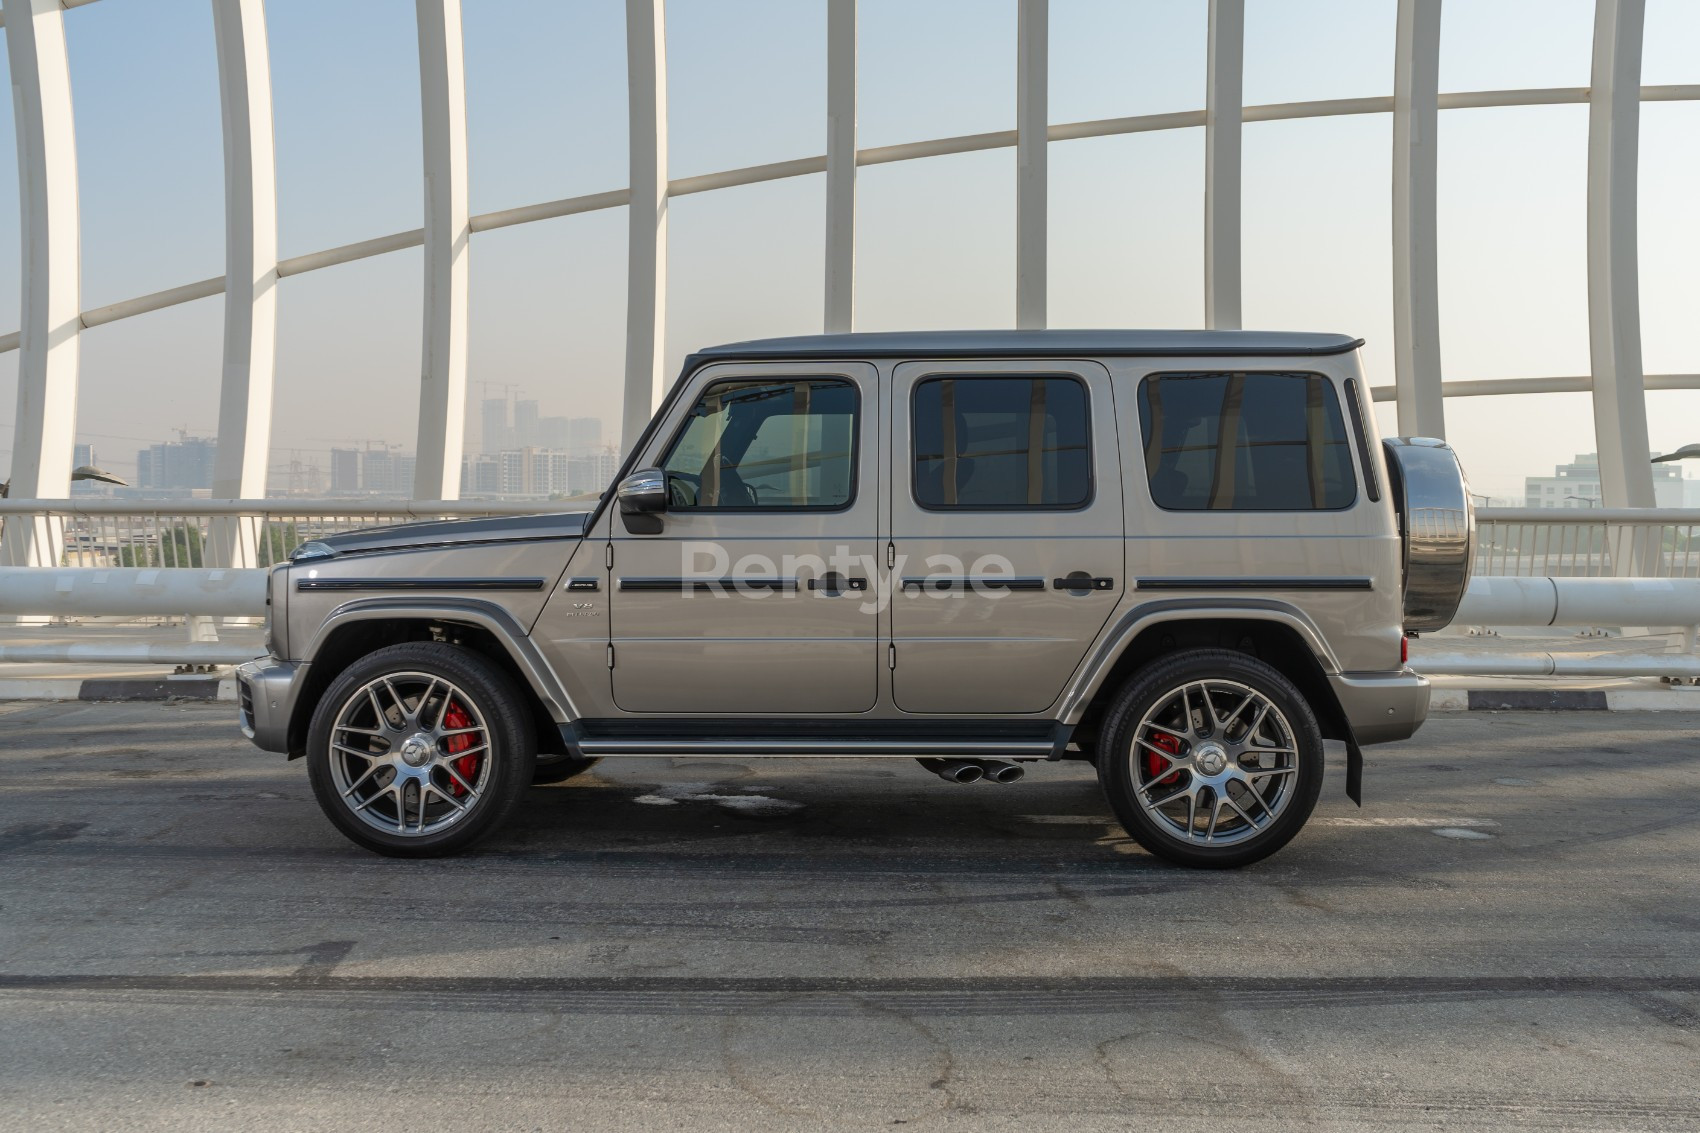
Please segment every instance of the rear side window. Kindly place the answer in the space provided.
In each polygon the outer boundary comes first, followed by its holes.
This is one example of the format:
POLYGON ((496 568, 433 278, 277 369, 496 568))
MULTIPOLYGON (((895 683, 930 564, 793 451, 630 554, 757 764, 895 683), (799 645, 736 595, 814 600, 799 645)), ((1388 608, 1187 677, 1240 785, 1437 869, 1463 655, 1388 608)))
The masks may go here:
POLYGON ((1311 373, 1161 373, 1142 380, 1139 397, 1147 476, 1154 501, 1164 509, 1184 511, 1294 511, 1343 509, 1355 502, 1356 486, 1347 433, 1335 387, 1327 379, 1311 373))
POLYGON ((1070 509, 1084 506, 1091 498, 1088 403, 1084 386, 1076 379, 1061 377, 973 377, 930 378, 917 384, 913 397, 914 490, 917 504, 931 510, 985 510, 1070 509))

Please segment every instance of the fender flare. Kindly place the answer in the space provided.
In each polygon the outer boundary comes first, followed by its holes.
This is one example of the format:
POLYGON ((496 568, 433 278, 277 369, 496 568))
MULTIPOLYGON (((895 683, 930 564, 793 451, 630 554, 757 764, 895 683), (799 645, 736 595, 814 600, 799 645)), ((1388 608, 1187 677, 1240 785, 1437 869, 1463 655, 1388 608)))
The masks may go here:
MULTIPOLYGON (((326 617, 301 657, 306 669, 341 628, 360 622, 382 620, 430 621, 473 625, 488 631, 500 643, 556 725, 572 723, 578 715, 567 692, 520 623, 507 610, 492 602, 475 599, 443 598, 426 601, 389 597, 355 599, 338 606, 326 617)), ((292 705, 290 718, 292 723, 300 705, 292 705)))
POLYGON ((1351 726, 1326 678, 1341 672, 1340 664, 1313 620, 1296 605, 1276 599, 1246 598, 1199 600, 1182 598, 1156 600, 1135 605, 1120 615, 1103 634, 1064 692, 1059 703, 1058 719, 1070 726, 1077 725, 1125 650, 1146 630, 1166 623, 1215 619, 1265 621, 1284 626, 1298 634, 1322 672, 1322 691, 1332 703, 1316 706, 1331 715, 1347 748, 1347 794, 1361 806, 1362 755, 1351 726))

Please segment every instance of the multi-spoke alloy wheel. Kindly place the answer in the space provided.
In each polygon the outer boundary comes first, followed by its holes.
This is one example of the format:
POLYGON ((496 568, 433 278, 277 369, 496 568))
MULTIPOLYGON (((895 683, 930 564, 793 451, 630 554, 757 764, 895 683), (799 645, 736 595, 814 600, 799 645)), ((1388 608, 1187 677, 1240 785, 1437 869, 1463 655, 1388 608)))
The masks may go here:
POLYGON ((401 856, 427 856, 452 852, 479 838, 501 819, 531 780, 534 752, 528 714, 499 669, 475 653, 437 642, 387 647, 357 661, 338 677, 317 707, 309 737, 309 769, 322 808, 343 833, 370 850, 401 856))
POLYGON ((1312 711, 1296 688, 1274 668, 1243 653, 1196 650, 1165 659, 1133 678, 1108 715, 1099 769, 1107 794, 1128 832, 1151 852, 1188 865, 1229 866, 1245 864, 1273 853, 1296 833, 1314 805, 1320 785, 1322 768, 1321 740, 1312 711))
POLYGON ((425 672, 385 674, 362 685, 342 706, 332 727, 330 769, 341 800, 363 821, 382 831, 415 836, 434 833, 469 814, 489 779, 489 732, 480 713, 463 690, 446 680, 425 672))
POLYGON ((1179 685, 1147 711, 1135 730, 1137 797, 1146 814, 1176 837, 1206 845, 1230 845, 1254 836, 1274 822, 1290 803, 1297 764, 1292 729, 1272 699, 1237 681, 1207 679, 1179 685))

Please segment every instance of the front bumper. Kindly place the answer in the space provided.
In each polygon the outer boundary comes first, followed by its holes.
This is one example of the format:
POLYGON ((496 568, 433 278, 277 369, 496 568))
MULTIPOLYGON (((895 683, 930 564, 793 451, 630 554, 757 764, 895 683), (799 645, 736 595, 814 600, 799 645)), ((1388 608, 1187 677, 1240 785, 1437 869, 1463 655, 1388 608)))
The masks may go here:
POLYGON ((1350 673, 1333 675, 1328 678, 1359 745, 1365 745, 1408 739, 1425 720, 1430 702, 1431 689, 1427 678, 1408 669, 1390 673, 1350 673))
POLYGON ((263 658, 238 666, 235 672, 240 723, 243 733, 261 750, 280 753, 288 753, 288 727, 295 696, 300 684, 299 677, 306 667, 302 662, 263 658))

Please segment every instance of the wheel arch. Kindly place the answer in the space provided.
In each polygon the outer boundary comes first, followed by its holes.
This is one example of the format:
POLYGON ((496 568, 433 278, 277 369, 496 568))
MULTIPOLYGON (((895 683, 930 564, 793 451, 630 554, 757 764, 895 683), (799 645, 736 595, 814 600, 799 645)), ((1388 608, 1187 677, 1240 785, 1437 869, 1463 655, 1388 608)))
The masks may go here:
POLYGON ((506 673, 531 710, 540 752, 566 755, 561 726, 575 718, 569 698, 527 635, 509 613, 493 603, 467 600, 426 604, 378 598, 353 601, 337 608, 328 616, 303 654, 302 678, 290 708, 286 745, 292 759, 305 753, 307 734, 318 702, 337 677, 358 659, 386 646, 411 642, 439 641, 467 648, 486 657, 506 673))
POLYGON ((1272 664, 1291 680, 1310 705, 1325 738, 1351 741, 1351 728, 1327 675, 1341 671, 1316 624, 1301 610, 1284 602, 1251 599, 1202 604, 1170 599, 1138 606, 1117 620, 1064 695, 1062 721, 1075 727, 1075 736, 1083 748, 1094 741, 1099 719, 1119 688, 1139 669, 1157 659, 1188 649, 1213 648, 1243 652, 1272 664))

